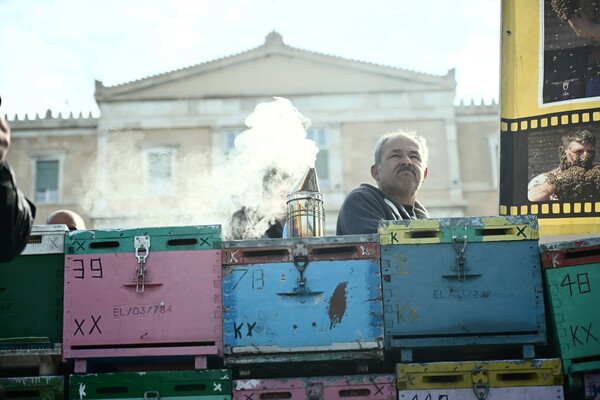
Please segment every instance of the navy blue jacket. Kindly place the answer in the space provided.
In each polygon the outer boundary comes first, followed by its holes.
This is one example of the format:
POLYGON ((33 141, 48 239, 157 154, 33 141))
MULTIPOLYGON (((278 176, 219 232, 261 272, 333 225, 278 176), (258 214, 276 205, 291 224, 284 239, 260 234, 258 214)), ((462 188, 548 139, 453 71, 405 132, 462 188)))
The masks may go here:
POLYGON ((398 203, 384 192, 377 188, 371 185, 362 183, 358 188, 351 191, 346 197, 341 207, 337 221, 337 235, 361 234, 377 233, 379 222, 386 220, 419 219, 429 218, 427 211, 417 200, 414 206, 414 215, 410 215, 404 206, 398 203))

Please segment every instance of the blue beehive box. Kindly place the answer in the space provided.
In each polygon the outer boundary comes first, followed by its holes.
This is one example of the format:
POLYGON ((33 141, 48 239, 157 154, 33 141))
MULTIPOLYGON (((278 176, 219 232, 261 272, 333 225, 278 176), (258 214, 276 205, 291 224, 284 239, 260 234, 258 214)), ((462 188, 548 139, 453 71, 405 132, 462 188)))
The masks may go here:
POLYGON ((224 356, 226 365, 298 361, 357 360, 381 359, 383 351, 383 325, 378 235, 357 235, 353 236, 251 240, 223 242, 223 284, 224 356))
POLYGON ((386 350, 400 350, 403 361, 411 361, 413 348, 430 348, 451 346, 460 352, 460 346, 482 345, 493 350, 495 346, 512 345, 522 346, 523 358, 534 358, 534 344, 545 344, 546 330, 538 239, 537 220, 535 216, 513 217, 490 217, 387 221, 381 222, 379 228, 382 258, 382 282, 384 302, 385 336, 386 350))

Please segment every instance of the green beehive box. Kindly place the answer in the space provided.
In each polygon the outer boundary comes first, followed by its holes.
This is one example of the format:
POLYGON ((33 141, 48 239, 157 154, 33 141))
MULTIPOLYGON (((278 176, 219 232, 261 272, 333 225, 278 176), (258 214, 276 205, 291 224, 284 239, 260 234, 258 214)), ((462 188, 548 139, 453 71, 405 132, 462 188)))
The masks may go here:
POLYGON ((108 373, 81 375, 71 375, 69 381, 69 399, 78 399, 97 400, 104 399, 131 399, 192 400, 196 399, 209 400, 231 400, 232 394, 232 374, 230 370, 219 369, 215 370, 161 371, 108 373))
POLYGON ((600 302, 600 246, 600 237, 590 239, 550 243, 540 245, 546 299, 549 319, 551 342, 554 346, 556 352, 562 359, 568 387, 582 387, 582 374, 600 369, 600 314, 597 307, 600 302))
POLYGON ((29 348, 48 348, 62 341, 64 258, 64 245, 66 225, 37 225, 32 228, 27 245, 22 254, 10 262, 0 264, 0 349, 29 348))
POLYGON ((171 251, 179 246, 185 246, 185 250, 221 250, 221 225, 205 225, 203 226, 189 226, 155 227, 128 229, 115 229, 87 231, 72 231, 65 237, 65 254, 70 255, 116 253, 131 252, 132 238, 148 236, 156 239, 152 241, 150 252, 171 251))
POLYGON ((0 378, 0 384, 5 392, 3 400, 61 400, 65 399, 64 380, 63 376, 38 376, 34 377, 0 378))

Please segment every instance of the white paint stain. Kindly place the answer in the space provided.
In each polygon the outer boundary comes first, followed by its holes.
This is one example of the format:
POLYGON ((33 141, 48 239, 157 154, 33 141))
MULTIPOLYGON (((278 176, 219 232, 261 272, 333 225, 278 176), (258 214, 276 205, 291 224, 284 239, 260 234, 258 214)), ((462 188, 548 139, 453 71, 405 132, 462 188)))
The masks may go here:
POLYGON ((235 381, 236 385, 236 390, 240 390, 253 389, 259 386, 260 384, 260 380, 237 380, 239 381, 235 381))

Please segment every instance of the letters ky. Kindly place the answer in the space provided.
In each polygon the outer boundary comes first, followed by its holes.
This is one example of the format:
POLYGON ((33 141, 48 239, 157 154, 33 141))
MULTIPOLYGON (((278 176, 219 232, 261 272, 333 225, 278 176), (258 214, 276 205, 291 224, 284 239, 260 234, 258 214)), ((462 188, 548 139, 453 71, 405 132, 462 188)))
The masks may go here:
POLYGON ((589 343, 591 337, 594 341, 598 342, 598 338, 592 334, 592 322, 587 327, 583 326, 570 326, 570 329, 573 342, 573 346, 584 345, 583 339, 585 340, 585 344, 589 343), (581 329, 579 332, 580 336, 578 336, 578 330, 581 329))
MULTIPOLYGON (((241 323, 238 327, 234 321, 233 325, 234 323, 235 338, 242 338, 242 334, 241 330, 245 323, 241 323)), ((251 335, 252 337, 252 331, 256 324, 256 321, 252 324, 246 323, 247 329, 246 336, 250 337, 251 335)))
POLYGON ((91 314, 91 321, 86 324, 86 318, 82 319, 81 322, 76 319, 74 321, 77 327, 73 336, 77 336, 79 332, 83 336, 85 336, 84 327, 87 331, 87 326, 92 325, 87 334, 90 335, 96 330, 99 334, 103 334, 102 333, 99 326, 99 322, 101 318, 101 315, 96 318, 91 314))

